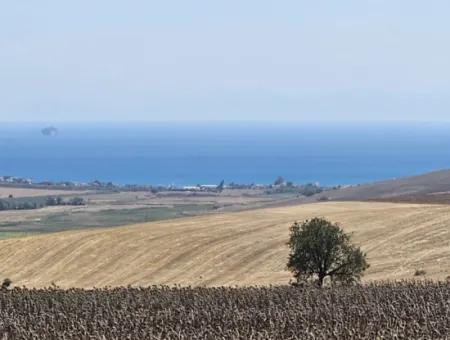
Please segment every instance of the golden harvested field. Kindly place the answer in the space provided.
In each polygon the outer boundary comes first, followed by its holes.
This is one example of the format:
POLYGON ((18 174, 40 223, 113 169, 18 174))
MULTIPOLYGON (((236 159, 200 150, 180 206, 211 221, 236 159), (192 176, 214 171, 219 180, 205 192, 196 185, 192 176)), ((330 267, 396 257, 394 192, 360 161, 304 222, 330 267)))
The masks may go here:
POLYGON ((50 196, 55 196, 62 195, 60 196, 69 195, 80 195, 89 192, 85 190, 81 191, 56 190, 52 189, 37 189, 27 188, 5 187, 0 187, 0 198, 6 198, 10 195, 14 195, 12 196, 16 198, 23 197, 27 197, 50 196))
POLYGON ((315 216, 322 216, 340 223, 349 232, 354 232, 354 242, 360 244, 367 253, 371 266, 364 280, 414 278, 415 269, 424 269, 428 273, 422 278, 445 279, 450 273, 450 206, 351 202, 323 203, 200 216, 110 229, 74 231, 0 241, 0 277, 10 277, 15 284, 39 287, 48 286, 53 282, 62 287, 93 287, 125 285, 179 284, 186 285, 260 285, 288 283, 291 275, 284 269, 288 253, 286 244, 290 225, 296 220, 302 220, 315 216))

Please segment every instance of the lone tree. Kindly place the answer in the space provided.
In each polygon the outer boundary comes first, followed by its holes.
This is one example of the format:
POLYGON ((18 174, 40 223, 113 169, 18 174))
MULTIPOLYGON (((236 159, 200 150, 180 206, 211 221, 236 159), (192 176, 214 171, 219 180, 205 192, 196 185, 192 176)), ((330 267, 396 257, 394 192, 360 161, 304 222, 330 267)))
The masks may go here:
POLYGON ((325 278, 330 276, 331 282, 351 283, 359 280, 363 273, 369 266, 366 261, 366 255, 359 248, 351 244, 349 235, 345 233, 338 225, 321 218, 314 218, 301 224, 296 222, 292 225, 289 242, 290 252, 288 263, 288 268, 294 275, 298 283, 313 279, 317 281, 318 286, 322 287, 325 278))

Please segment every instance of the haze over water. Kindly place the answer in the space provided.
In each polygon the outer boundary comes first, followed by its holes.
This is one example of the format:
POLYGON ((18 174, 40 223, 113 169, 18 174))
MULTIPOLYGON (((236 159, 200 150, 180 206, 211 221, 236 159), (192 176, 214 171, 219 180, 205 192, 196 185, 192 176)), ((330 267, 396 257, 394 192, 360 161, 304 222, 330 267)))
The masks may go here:
POLYGON ((223 179, 227 182, 269 184, 279 175, 295 183, 318 182, 323 185, 354 184, 417 174, 438 169, 450 167, 450 124, 424 123, 289 123, 259 122, 165 123, 58 124, 59 134, 55 137, 45 137, 40 133, 45 124, 2 124, 0 131, 0 175, 11 175, 31 178, 37 181, 44 180, 58 181, 67 180, 86 182, 94 180, 109 181, 119 184, 188 185, 218 183, 223 179))

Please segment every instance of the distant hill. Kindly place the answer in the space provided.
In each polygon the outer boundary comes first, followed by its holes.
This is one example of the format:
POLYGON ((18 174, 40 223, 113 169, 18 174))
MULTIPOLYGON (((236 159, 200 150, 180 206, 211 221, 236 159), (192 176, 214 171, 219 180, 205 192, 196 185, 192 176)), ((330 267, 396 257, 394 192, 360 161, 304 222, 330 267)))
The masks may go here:
POLYGON ((434 203, 450 203, 450 170, 441 170, 420 175, 383 181, 344 188, 326 192, 325 195, 329 200, 375 200, 407 202, 434 203))
POLYGON ((420 175, 387 180, 376 182, 350 186, 327 190, 309 197, 302 196, 292 199, 266 204, 266 207, 270 206, 275 207, 327 201, 373 201, 390 202, 442 204, 450 204, 450 170, 440 170, 420 175))

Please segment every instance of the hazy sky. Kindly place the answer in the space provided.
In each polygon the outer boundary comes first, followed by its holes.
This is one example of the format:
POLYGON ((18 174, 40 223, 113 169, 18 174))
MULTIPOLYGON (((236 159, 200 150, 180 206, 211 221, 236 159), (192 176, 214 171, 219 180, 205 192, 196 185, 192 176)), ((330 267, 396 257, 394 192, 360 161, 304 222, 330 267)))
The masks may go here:
POLYGON ((13 0, 0 3, 0 120, 28 120, 51 121, 74 120, 194 120, 202 119, 325 120, 369 119, 450 120, 450 1, 381 0, 277 1, 252 0, 200 1, 102 0, 52 1, 13 0))

